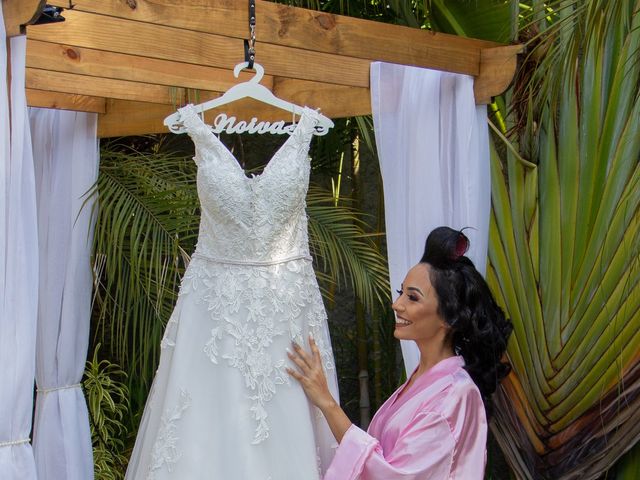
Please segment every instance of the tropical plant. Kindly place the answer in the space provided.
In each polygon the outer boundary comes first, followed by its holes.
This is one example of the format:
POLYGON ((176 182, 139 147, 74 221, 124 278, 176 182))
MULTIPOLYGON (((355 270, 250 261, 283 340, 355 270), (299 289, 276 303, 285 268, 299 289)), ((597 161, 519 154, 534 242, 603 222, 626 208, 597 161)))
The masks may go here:
POLYGON ((530 66, 517 81, 512 100, 513 112, 509 119, 516 149, 492 149, 493 216, 491 225, 489 282, 514 321, 515 333, 508 352, 515 371, 505 382, 497 411, 496 431, 502 447, 508 452, 512 467, 524 478, 597 478, 640 438, 640 426, 637 406, 638 372, 638 336, 640 332, 640 214, 640 63, 640 4, 636 1, 575 0, 532 4, 524 17, 526 32, 533 35, 525 65, 530 66))
POLYGON ((126 447, 123 439, 127 436, 126 418, 128 411, 128 388, 123 382, 126 376, 119 366, 108 361, 97 359, 101 345, 97 343, 91 360, 87 361, 83 383, 83 387, 88 404, 93 451, 95 480, 121 480, 124 476, 124 472, 128 456, 124 453, 126 447))

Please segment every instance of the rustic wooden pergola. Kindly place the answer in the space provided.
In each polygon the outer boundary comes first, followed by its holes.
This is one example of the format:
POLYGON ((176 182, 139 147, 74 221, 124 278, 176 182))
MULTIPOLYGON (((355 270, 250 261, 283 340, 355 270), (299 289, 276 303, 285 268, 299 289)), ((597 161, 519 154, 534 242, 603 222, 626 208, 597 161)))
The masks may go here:
MULTIPOLYGON (((218 96, 239 81, 232 74, 233 67, 243 60, 243 39, 248 38, 248 9, 245 0, 50 0, 47 4, 64 8, 65 22, 34 25, 45 6, 45 0, 2 0, 8 36, 27 33, 26 85, 28 105, 99 113, 99 137, 167 132, 161 121, 180 104, 201 102, 218 96)), ((257 59, 267 73, 262 81, 277 96, 298 104, 319 107, 325 115, 334 118, 370 114, 369 67, 373 60, 474 75, 476 104, 486 103, 505 90, 513 78, 519 46, 505 45, 286 6, 259 0, 256 5, 257 59)), ((238 102, 225 106, 225 112, 247 120, 254 116, 267 120, 281 119, 286 113, 258 103, 238 102)), ((252 73, 241 73, 241 79, 249 79, 252 73)), ((209 120, 219 112, 211 111, 209 120)))

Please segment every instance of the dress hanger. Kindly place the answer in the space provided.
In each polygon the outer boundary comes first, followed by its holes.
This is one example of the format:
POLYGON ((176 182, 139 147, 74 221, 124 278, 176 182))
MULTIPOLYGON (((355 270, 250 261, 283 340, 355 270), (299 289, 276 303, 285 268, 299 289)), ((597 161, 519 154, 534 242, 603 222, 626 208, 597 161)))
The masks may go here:
MULTIPOLYGON (((264 69, 259 63, 254 63, 253 66, 256 71, 255 76, 249 80, 233 86, 221 96, 217 98, 194 106, 195 112, 200 113, 245 98, 250 98, 287 111, 299 116, 304 112, 304 108, 275 96, 270 90, 263 85, 259 83, 264 74, 264 69)), ((174 133, 184 133, 186 130, 183 124, 180 112, 176 112, 164 118, 164 124, 174 133)), ((327 117, 318 112, 318 123, 314 132, 315 135, 325 135, 335 124, 327 117)), ((249 66, 249 62, 243 62, 235 66, 233 73, 236 78, 238 77, 240 72, 249 66)))

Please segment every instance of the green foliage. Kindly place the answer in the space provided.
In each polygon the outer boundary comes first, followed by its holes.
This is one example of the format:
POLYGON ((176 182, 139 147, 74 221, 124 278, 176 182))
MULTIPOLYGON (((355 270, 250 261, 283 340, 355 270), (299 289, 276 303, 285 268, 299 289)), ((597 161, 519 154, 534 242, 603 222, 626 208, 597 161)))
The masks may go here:
POLYGON ((429 0, 427 11, 428 24, 432 30, 453 33, 457 35, 493 41, 503 43, 509 43, 515 36, 515 32, 513 19, 517 8, 516 2, 505 0, 478 1, 474 0, 429 0))
POLYGON ((311 186, 307 198, 307 209, 309 220, 310 247, 316 262, 317 270, 330 277, 330 281, 342 286, 346 280, 350 280, 350 286, 370 312, 378 305, 385 305, 389 299, 389 288, 386 262, 366 231, 370 230, 363 215, 343 203, 336 206, 332 194, 316 186, 311 186))
POLYGON ((512 404, 520 423, 513 422, 513 416, 502 415, 503 442, 521 475, 541 475, 547 478, 572 478, 579 475, 594 478, 613 463, 636 433, 634 420, 621 421, 627 414, 625 377, 636 366, 639 319, 640 186, 640 66, 637 61, 640 43, 640 17, 636 1, 603 2, 597 1, 533 2, 522 21, 529 35, 533 31, 524 68, 517 83, 514 114, 509 117, 515 149, 532 161, 526 166, 508 148, 503 156, 492 151, 493 214, 490 238, 490 284, 515 323, 514 337, 508 352, 517 377, 509 379, 512 404), (534 447, 547 453, 549 460, 540 460, 534 447), (522 442, 522 424, 528 433, 528 442, 522 442))
POLYGON ((159 357, 159 344, 165 324, 173 309, 181 276, 184 271, 185 259, 194 248, 199 221, 195 186, 195 165, 191 159, 159 153, 139 153, 108 144, 102 149, 100 171, 95 193, 99 195, 97 221, 95 235, 96 307, 97 313, 96 340, 108 347, 110 355, 128 372, 129 384, 133 393, 132 405, 138 408, 143 402, 159 357), (139 389, 132 385, 141 381, 143 385, 139 389))
POLYGON ((129 392, 127 387, 123 382, 126 376, 119 366, 108 361, 98 359, 100 344, 95 347, 92 360, 87 361, 83 382, 83 386, 88 405, 94 458, 94 472, 96 480, 123 480, 128 457, 125 453, 128 433, 126 426, 129 402, 129 392))

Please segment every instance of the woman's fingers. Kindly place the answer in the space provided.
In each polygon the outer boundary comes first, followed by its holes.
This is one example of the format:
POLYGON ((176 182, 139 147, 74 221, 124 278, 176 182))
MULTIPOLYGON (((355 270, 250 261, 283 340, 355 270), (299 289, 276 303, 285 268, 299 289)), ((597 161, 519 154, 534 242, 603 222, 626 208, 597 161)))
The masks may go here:
POLYGON ((320 352, 312 336, 309 336, 309 343, 311 351, 311 355, 307 352, 299 345, 295 342, 292 342, 293 351, 287 351, 288 357, 297 365, 300 370, 295 372, 298 376, 292 375, 296 379, 300 380, 304 378, 314 378, 319 376, 318 368, 322 372, 322 365, 320 352))
POLYGON ((317 364, 321 364, 321 355, 314 338, 310 335, 309 338, 309 343, 311 350, 313 356, 316 363, 317 364))
POLYGON ((308 371, 310 367, 308 365, 304 360, 297 352, 292 352, 288 351, 287 354, 292 361, 298 366, 303 373, 307 374, 308 371))
POLYGON ((295 353, 304 361, 308 368, 312 368, 313 366, 313 357, 308 354, 302 347, 295 342, 292 343, 295 353))
POLYGON ((316 406, 334 404, 336 404, 328 388, 327 383, 322 364, 320 352, 318 347, 314 340, 310 336, 309 341, 310 352, 303 349, 299 344, 293 343, 293 351, 287 351, 288 356, 295 364, 298 368, 286 368, 288 374, 299 382, 310 401, 316 406))
POLYGON ((293 377, 295 379, 299 381, 301 381, 303 380, 303 376, 298 372, 293 369, 289 368, 286 368, 287 373, 293 377))

